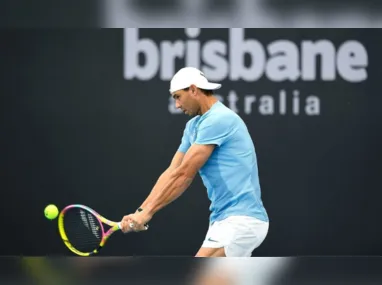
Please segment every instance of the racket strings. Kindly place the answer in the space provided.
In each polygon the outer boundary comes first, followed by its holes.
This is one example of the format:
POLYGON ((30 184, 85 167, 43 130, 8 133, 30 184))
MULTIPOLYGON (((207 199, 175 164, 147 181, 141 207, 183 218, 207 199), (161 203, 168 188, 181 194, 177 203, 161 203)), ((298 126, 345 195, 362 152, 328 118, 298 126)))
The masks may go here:
POLYGON ((78 250, 82 252, 91 252, 95 249, 97 249, 102 239, 103 235, 102 228, 98 219, 94 215, 87 211, 82 209, 70 209, 65 215, 64 220, 64 224, 65 232, 70 243, 78 250))

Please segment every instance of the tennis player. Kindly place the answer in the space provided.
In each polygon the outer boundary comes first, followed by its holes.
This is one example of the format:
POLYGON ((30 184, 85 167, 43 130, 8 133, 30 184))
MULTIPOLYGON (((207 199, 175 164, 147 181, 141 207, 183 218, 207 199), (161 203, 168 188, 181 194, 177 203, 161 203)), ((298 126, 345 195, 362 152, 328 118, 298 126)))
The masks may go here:
POLYGON ((213 91, 220 88, 221 84, 209 82, 205 76, 200 70, 190 67, 186 67, 179 70, 173 77, 170 83, 170 92, 175 100, 176 107, 192 118, 187 122, 180 145, 172 160, 171 164, 162 174, 146 199, 136 212, 123 217, 121 223, 123 232, 146 230, 144 225, 149 222, 158 211, 179 197, 191 184, 195 176, 199 172, 211 202, 210 209, 210 225, 204 241, 196 257, 249 257, 252 253, 264 240, 268 232, 269 220, 261 198, 261 192, 255 148, 245 123, 237 114, 223 104, 213 95, 213 91))

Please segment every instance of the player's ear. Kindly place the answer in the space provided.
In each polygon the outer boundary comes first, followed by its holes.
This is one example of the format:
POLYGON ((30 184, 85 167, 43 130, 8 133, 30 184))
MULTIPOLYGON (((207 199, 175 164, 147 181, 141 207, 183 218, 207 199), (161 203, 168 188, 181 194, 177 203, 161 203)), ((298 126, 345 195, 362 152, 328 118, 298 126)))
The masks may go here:
POLYGON ((190 91, 193 96, 195 96, 197 93, 197 87, 196 86, 192 84, 190 87, 190 91))

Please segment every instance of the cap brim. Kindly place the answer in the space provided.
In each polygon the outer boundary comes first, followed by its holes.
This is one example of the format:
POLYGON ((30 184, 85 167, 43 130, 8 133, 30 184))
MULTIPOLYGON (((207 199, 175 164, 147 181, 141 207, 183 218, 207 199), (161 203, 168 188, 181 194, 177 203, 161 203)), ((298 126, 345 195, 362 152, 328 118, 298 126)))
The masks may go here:
POLYGON ((196 87, 206 90, 215 90, 220 89, 222 85, 221 84, 208 82, 208 83, 203 84, 196 87))

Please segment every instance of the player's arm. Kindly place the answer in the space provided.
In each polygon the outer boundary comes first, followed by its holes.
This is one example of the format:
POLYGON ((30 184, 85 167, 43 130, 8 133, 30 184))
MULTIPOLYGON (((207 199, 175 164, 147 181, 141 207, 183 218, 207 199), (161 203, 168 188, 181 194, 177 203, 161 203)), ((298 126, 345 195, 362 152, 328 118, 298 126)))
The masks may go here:
MULTIPOLYGON (((159 177, 151 192, 148 197, 157 195, 157 192, 162 190, 164 186, 168 183, 170 176, 173 171, 180 166, 182 162, 185 155, 185 153, 178 151, 177 151, 174 156, 169 166, 159 177)), ((147 205, 147 201, 149 199, 145 199, 147 200, 139 207, 145 209, 147 205)))
POLYGON ((163 180, 163 184, 161 184, 157 191, 151 193, 142 205, 142 209, 152 216, 158 211, 176 199, 189 187, 198 171, 205 163, 213 152, 215 145, 205 145, 193 144, 184 156, 180 165, 168 173, 167 179, 163 180))

